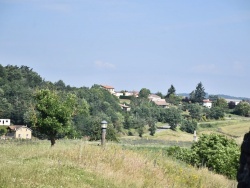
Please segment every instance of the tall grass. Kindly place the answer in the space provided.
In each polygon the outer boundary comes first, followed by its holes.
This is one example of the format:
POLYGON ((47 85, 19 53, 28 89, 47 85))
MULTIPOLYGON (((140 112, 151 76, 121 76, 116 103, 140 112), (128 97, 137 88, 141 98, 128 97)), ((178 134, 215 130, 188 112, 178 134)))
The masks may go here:
POLYGON ((224 187, 236 187, 236 181, 231 181, 220 175, 214 174, 205 169, 197 169, 179 162, 171 159, 159 152, 135 151, 123 148, 116 144, 108 144, 105 148, 82 141, 74 141, 70 140, 66 141, 61 140, 56 143, 55 147, 51 148, 48 141, 24 142, 20 141, 14 142, 10 142, 0 141, 0 188, 18 187, 22 188, 39 187, 82 187, 86 188, 93 187, 101 187, 105 188, 109 187, 126 188, 149 187, 162 188, 171 187, 175 188, 184 187, 224 187))

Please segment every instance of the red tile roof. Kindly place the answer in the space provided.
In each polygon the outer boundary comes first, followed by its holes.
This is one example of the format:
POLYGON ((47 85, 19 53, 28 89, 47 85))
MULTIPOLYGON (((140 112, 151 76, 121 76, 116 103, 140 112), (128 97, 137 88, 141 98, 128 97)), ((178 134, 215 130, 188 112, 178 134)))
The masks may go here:
POLYGON ((104 88, 109 89, 114 89, 114 87, 106 85, 100 85, 104 88))

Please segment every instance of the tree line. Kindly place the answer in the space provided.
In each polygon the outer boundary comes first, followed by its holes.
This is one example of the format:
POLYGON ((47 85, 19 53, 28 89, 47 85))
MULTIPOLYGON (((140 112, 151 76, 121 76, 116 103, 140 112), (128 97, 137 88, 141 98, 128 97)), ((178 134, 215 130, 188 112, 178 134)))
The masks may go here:
POLYGON ((234 113, 246 116, 250 115, 250 104, 242 101, 239 105, 230 107, 225 100, 216 96, 208 96, 213 102, 213 107, 209 109, 202 106, 203 99, 205 99, 205 89, 200 81, 197 85, 195 90, 191 92, 189 98, 182 98, 176 94, 176 90, 172 84, 168 90, 166 96, 159 92, 156 94, 164 99, 170 104, 169 108, 162 108, 158 106, 153 102, 149 101, 148 97, 151 92, 146 88, 141 89, 138 97, 132 96, 128 105, 132 108, 128 113, 121 109, 119 99, 98 85, 94 85, 90 88, 86 87, 72 87, 66 84, 61 80, 54 83, 45 80, 30 68, 26 66, 19 67, 10 65, 4 66, 0 65, 0 117, 3 119, 11 119, 11 122, 16 125, 21 125, 25 124, 32 128, 34 135, 39 138, 50 139, 53 146, 56 138, 77 138, 86 137, 91 140, 99 140, 101 135, 100 124, 102 120, 108 121, 107 139, 118 141, 120 135, 136 135, 143 136, 144 133, 149 131, 152 136, 155 134, 157 122, 168 123, 174 131, 179 125, 181 130, 192 133, 197 127, 197 122, 209 119, 220 119, 224 118, 225 113, 234 113))

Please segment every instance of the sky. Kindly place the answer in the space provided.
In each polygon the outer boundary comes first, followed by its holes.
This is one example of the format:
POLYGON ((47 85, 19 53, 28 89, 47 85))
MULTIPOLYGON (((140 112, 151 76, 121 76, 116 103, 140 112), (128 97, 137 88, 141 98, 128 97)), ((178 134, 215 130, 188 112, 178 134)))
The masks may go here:
POLYGON ((143 88, 149 89, 152 93, 159 92, 166 94, 172 83, 178 93, 191 93, 200 81, 208 94, 223 94, 240 97, 250 97, 250 0, 128 0, 0 0, 0 64, 4 66, 8 65, 27 66, 31 68, 47 81, 56 82, 62 79, 66 85, 78 87, 90 87, 95 84, 111 85, 117 90, 139 91, 143 88))

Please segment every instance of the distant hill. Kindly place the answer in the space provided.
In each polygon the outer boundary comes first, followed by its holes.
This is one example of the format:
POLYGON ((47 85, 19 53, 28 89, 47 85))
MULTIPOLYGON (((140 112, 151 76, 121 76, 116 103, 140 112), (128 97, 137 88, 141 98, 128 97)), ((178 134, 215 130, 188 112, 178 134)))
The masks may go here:
POLYGON ((218 94, 219 97, 227 99, 235 99, 244 100, 242 99, 246 100, 250 100, 250 98, 244 97, 238 97, 221 94, 218 94))
MULTIPOLYGON (((244 97, 238 97, 222 94, 215 94, 221 98, 227 99, 231 99, 244 100, 250 100, 250 98, 244 97)), ((187 97, 189 97, 189 93, 180 93, 176 95, 187 97)), ((210 95, 215 95, 213 94, 206 94, 206 98, 207 97, 210 95)))

